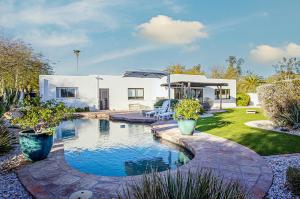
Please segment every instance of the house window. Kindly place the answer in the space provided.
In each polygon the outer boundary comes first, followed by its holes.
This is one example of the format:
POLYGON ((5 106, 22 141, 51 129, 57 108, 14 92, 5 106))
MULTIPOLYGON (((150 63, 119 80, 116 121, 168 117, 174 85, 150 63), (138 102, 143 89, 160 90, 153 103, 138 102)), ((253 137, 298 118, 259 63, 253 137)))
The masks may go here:
POLYGON ((131 99, 144 99, 144 89, 142 88, 128 88, 128 97, 129 101, 131 99))
POLYGON ((71 87, 57 87, 56 90, 56 98, 76 98, 77 96, 77 88, 71 87))
MULTIPOLYGON (((230 89, 222 89, 222 99, 230 99, 230 89)), ((220 89, 215 89, 215 99, 220 99, 220 89)))

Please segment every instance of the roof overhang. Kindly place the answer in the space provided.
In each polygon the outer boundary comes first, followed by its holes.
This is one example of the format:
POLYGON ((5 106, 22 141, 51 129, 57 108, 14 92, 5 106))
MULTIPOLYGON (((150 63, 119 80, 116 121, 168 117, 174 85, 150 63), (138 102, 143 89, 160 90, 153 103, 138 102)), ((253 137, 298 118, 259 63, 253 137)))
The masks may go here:
MULTIPOLYGON (((210 82, 212 83, 208 82, 193 82, 182 81, 178 82, 173 82, 169 85, 172 87, 188 87, 190 84, 190 87, 198 87, 215 86, 228 86, 228 83, 218 83, 210 82)), ((161 86, 169 87, 168 86, 168 84, 161 84, 161 86)))
POLYGON ((169 73, 161 71, 126 71, 123 76, 124 77, 128 77, 145 78, 161 78, 165 76, 169 75, 169 73))

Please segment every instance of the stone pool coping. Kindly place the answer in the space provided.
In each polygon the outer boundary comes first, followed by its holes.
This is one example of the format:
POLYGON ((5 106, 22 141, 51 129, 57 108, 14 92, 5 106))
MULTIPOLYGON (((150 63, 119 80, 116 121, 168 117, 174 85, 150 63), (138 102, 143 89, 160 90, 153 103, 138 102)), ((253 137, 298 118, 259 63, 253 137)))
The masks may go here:
MULTIPOLYGON (((199 169, 208 169, 213 171, 216 175, 224 177, 225 180, 238 180, 243 185, 248 188, 253 198, 263 198, 271 185, 273 176, 272 172, 264 158, 260 156, 253 151, 243 146, 231 141, 208 134, 196 132, 195 136, 182 136, 179 132, 175 121, 160 121, 152 125, 154 133, 163 140, 169 141, 185 147, 194 153, 194 158, 189 162, 178 169, 182 172, 195 171, 199 169)), ((47 159, 25 166, 16 172, 21 182, 28 191, 37 199, 54 198, 68 198, 74 192, 81 190, 89 190, 93 192, 93 198, 117 198, 117 192, 122 191, 124 185, 131 182, 140 180, 142 176, 135 176, 113 177, 92 175, 83 173, 70 167, 66 162, 64 158, 64 150, 63 141, 55 142, 53 149, 47 159)), ((171 170, 174 174, 177 170, 171 170)))

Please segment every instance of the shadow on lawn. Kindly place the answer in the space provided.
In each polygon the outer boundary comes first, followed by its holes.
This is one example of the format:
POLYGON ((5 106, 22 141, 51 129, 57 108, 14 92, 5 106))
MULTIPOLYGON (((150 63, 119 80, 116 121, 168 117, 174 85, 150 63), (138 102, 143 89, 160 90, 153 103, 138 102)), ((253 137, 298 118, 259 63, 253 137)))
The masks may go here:
POLYGON ((274 132, 255 129, 250 127, 249 132, 250 133, 244 134, 239 134, 239 137, 232 140, 239 143, 257 152, 258 154, 263 155, 273 155, 284 154, 299 153, 300 151, 300 137, 295 135, 291 135, 274 132))
MULTIPOLYGON (((224 113, 217 113, 212 117, 204 118, 200 118, 197 124, 196 129, 200 131, 207 131, 212 129, 219 128, 232 124, 232 122, 224 119, 223 114, 226 114, 224 113)), ((227 110, 230 111, 232 112, 232 110, 227 110)), ((226 113, 228 113, 227 111, 226 113)))

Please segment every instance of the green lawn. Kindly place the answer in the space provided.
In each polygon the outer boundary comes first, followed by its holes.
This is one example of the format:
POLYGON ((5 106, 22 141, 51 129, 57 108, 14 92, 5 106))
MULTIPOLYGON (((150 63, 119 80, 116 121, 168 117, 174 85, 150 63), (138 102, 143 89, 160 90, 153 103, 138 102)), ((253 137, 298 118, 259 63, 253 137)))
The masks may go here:
POLYGON ((262 120, 266 119, 262 113, 261 109, 255 109, 260 113, 256 114, 246 114, 246 108, 237 108, 235 109, 227 109, 228 112, 215 114, 214 117, 200 119, 197 124, 197 130, 225 138, 234 141, 243 145, 255 151, 261 155, 273 155, 277 154, 298 153, 300 152, 300 136, 295 136, 278 133, 270 131, 253 128, 244 125, 245 122, 256 120, 262 120))

